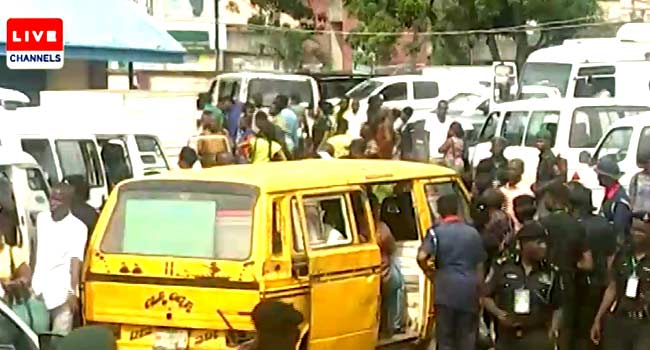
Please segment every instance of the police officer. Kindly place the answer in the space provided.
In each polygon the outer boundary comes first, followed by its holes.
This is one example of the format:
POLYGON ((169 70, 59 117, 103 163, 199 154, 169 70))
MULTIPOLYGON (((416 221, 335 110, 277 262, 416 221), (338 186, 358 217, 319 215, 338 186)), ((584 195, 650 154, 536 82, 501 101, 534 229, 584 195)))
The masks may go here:
POLYGON ((437 201, 437 210, 440 216, 440 222, 429 230, 418 252, 417 260, 418 264, 425 274, 434 281, 436 288, 433 296, 436 309, 436 322, 435 337, 437 350, 475 350, 478 328, 480 293, 484 279, 483 264, 487 257, 479 233, 472 227, 466 224, 458 215, 458 197, 454 194, 447 194, 439 197, 437 201), (431 259, 435 264, 435 270, 430 266, 431 259))
POLYGON ((496 350, 552 350, 554 346, 554 340, 559 322, 560 293, 559 278, 556 268, 545 262, 547 233, 542 225, 533 221, 524 224, 517 236, 521 247, 520 253, 513 259, 509 258, 499 259, 492 274, 488 278, 486 296, 483 301, 485 309, 498 319, 496 350))
POLYGON ((571 213, 585 229, 587 245, 592 254, 593 260, 593 269, 589 271, 579 271, 576 275, 576 294, 580 296, 580 302, 575 305, 576 317, 572 326, 574 330, 573 343, 575 349, 586 350, 593 348, 589 333, 604 293, 608 283, 607 273, 608 263, 613 256, 617 248, 616 239, 612 226, 604 217, 594 214, 595 209, 592 203, 592 191, 576 181, 568 184, 570 195, 571 213))
POLYGON ((646 213, 639 213, 640 218, 635 218, 632 225, 631 234, 631 244, 627 245, 617 253, 611 266, 610 280, 591 330, 591 337, 593 342, 597 344, 601 341, 601 327, 604 327, 603 342, 603 350, 633 350, 650 349, 650 216, 646 213))
POLYGON ((561 183, 556 183, 549 187, 544 199, 544 203, 549 214, 540 221, 547 231, 549 236, 548 243, 548 258, 550 263, 557 267, 561 282, 562 298, 562 322, 559 333, 558 350, 576 350, 575 328, 577 313, 577 307, 581 302, 580 296, 576 292, 578 274, 582 271, 590 271, 593 267, 593 258, 586 241, 585 227, 575 218, 569 214, 569 200, 570 196, 568 187, 561 183))
POLYGON ((616 159, 614 155, 609 155, 601 158, 597 163, 595 170, 598 176, 599 183, 605 190, 605 196, 601 208, 601 214, 612 224, 618 239, 619 243, 628 241, 629 237, 632 214, 629 196, 619 182, 623 174, 620 170, 616 159))
POLYGON ((535 184, 534 182, 532 189, 537 199, 538 209, 538 216, 541 218, 549 214, 544 205, 544 198, 547 194, 552 186, 566 181, 566 174, 563 174, 558 165, 557 157, 551 149, 554 143, 554 137, 550 131, 543 129, 537 135, 536 147, 540 152, 535 184))
POLYGON ((477 166, 476 173, 477 171, 477 177, 488 176, 492 187, 496 188, 506 184, 508 175, 507 173, 509 162, 508 160, 504 155, 505 148, 509 145, 507 139, 501 137, 497 137, 492 140, 491 149, 492 156, 488 158, 481 160, 477 166))

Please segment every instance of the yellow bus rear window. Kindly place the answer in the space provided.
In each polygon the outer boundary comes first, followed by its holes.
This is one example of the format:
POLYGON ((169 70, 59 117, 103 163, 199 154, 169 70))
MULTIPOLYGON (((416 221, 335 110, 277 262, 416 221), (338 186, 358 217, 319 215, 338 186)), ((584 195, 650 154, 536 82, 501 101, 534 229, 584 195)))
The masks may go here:
POLYGON ((166 256, 234 260, 243 260, 249 257, 251 249, 252 221, 252 214, 255 198, 249 195, 217 193, 141 191, 126 191, 121 195, 100 247, 103 252, 136 255, 166 256))

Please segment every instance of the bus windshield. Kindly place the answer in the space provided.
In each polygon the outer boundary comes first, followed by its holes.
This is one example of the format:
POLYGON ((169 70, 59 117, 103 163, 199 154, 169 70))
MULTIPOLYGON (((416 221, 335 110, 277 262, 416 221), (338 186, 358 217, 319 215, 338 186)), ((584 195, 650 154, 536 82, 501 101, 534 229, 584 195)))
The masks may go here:
POLYGON ((557 88, 560 92, 562 97, 565 97, 570 77, 572 65, 570 64, 552 63, 543 63, 531 62, 524 64, 521 80, 521 86, 547 86, 557 88))

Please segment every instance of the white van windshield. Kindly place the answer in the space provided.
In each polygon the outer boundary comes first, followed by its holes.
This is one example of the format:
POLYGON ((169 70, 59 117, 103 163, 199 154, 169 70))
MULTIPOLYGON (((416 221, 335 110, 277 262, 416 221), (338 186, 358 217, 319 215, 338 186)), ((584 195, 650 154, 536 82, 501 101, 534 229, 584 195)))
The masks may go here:
POLYGON ((100 164, 101 163, 95 143, 90 140, 57 140, 55 143, 57 154, 59 158, 63 177, 78 175, 82 175, 91 188, 101 187, 104 186, 104 176, 100 164))
POLYGON ((459 93, 452 97, 448 102, 448 113, 460 113, 470 108, 478 106, 484 99, 481 95, 470 93, 459 93))
POLYGON ((629 147, 633 131, 633 127, 623 127, 621 128, 617 128, 610 131, 602 142, 601 146, 594 155, 594 159, 600 159, 606 156, 611 155, 615 156, 616 160, 620 162, 627 157, 629 147))
POLYGON ((383 85, 382 83, 374 80, 369 79, 359 84, 346 93, 347 96, 353 99, 357 100, 361 100, 367 98, 378 88, 383 85))
POLYGON ((508 145, 515 146, 523 145, 527 147, 534 147, 540 131, 545 130, 550 132, 553 139, 551 143, 554 147, 560 111, 536 111, 530 113, 526 111, 507 112, 501 134, 508 141, 508 145))
POLYGON ((572 64, 548 63, 529 62, 524 64, 521 80, 521 86, 549 86, 557 88, 560 92, 562 97, 565 97, 570 77, 572 64))
POLYGON ((289 80, 260 78, 258 79, 251 79, 248 88, 248 101, 261 102, 263 107, 270 107, 278 95, 283 95, 291 99, 298 98, 301 103, 307 103, 312 106, 314 105, 313 97, 312 86, 309 80, 289 80))
POLYGON ((650 107, 632 106, 590 106, 577 108, 574 112, 572 121, 569 139, 569 146, 572 148, 591 148, 596 147, 599 141, 608 128, 617 120, 646 111, 650 111, 650 107))

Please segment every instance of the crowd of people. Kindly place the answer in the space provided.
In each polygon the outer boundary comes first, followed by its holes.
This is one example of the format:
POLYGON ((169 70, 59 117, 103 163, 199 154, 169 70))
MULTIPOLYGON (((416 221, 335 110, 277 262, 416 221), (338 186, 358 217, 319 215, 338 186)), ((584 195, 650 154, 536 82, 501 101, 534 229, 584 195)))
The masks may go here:
MULTIPOLYGON (((195 147, 185 146, 179 154, 179 167, 187 169, 199 164, 202 168, 230 164, 254 163, 315 158, 366 158, 383 159, 428 160, 428 147, 418 147, 415 138, 428 139, 428 135, 415 135, 417 122, 413 117, 413 109, 409 107, 400 110, 381 107, 383 103, 380 96, 370 98, 367 111, 360 111, 359 101, 345 98, 335 106, 325 101, 312 108, 302 108, 299 98, 289 98, 284 95, 278 95, 267 113, 260 104, 253 102, 243 104, 224 97, 215 105, 207 103, 197 124, 201 137, 195 147)), ((442 134, 439 163, 451 166, 459 171, 469 170, 463 130, 459 123, 452 122, 446 117, 448 105, 446 101, 441 101, 436 109, 437 125, 428 127, 427 134, 433 130, 450 130, 447 135, 442 134)))
MULTIPOLYGON (((640 172, 632 177, 628 193, 619 181, 622 175, 615 158, 608 156, 599 159, 594 169, 605 194, 598 213, 592 202, 592 192, 577 181, 567 182, 566 161, 552 153, 553 133, 545 129, 538 133, 536 144, 540 155, 533 186, 522 185, 525 162, 504 156, 508 140, 497 137, 492 140, 491 156, 472 168, 467 155, 467 141, 461 124, 447 118, 447 101, 441 101, 431 116, 415 116, 411 108, 396 110, 382 107, 381 97, 371 97, 367 110, 361 113, 358 101, 345 99, 336 107, 323 101, 315 108, 303 108, 297 99, 278 94, 268 114, 258 103, 239 104, 227 98, 205 106, 198 124, 201 136, 195 148, 185 146, 178 157, 180 169, 243 163, 254 163, 312 158, 395 159, 440 163, 456 171, 471 190, 471 220, 465 220, 454 195, 442 195, 437 202, 438 219, 426 236, 418 255, 418 264, 435 284, 436 327, 435 338, 438 350, 465 350, 494 347, 498 350, 521 349, 650 349, 650 154, 650 149, 641 157, 640 172), (429 144, 422 145, 414 140, 424 139, 438 147, 439 157, 431 157, 429 144), (422 130, 429 136, 417 135, 422 130)), ((31 260, 17 246, 17 219, 10 186, 0 177, 0 297, 14 305, 30 302, 44 313, 37 318, 30 316, 32 328, 67 335, 80 320, 78 292, 84 250, 97 220, 97 212, 87 204, 88 186, 83 179, 71 177, 51 188, 50 211, 36 217, 37 247, 31 260)), ((404 331, 403 278, 394 260, 395 238, 383 219, 384 203, 370 196, 382 258, 382 328, 390 333, 404 331)), ((252 316, 259 333, 255 343, 245 345, 255 349, 290 347, 294 339, 280 336, 273 332, 294 332, 301 319, 299 313, 278 302, 261 303, 252 316), (273 312, 286 314, 289 319, 279 325, 273 312)))
POLYGON ((641 171, 632 178, 628 193, 619 181, 622 175, 615 158, 608 156, 601 158, 594 168, 605 194, 598 213, 592 202, 592 192, 578 181, 566 181, 566 162, 551 151, 552 134, 545 130, 538 133, 536 145, 540 152, 536 180, 531 187, 520 185, 525 163, 518 159, 507 159, 503 154, 507 141, 496 137, 492 142, 492 156, 481 161, 475 171, 471 209, 472 225, 460 220, 456 198, 440 197, 437 205, 441 219, 428 233, 418 256, 419 265, 435 283, 436 325, 437 350, 464 350, 494 347, 498 350, 521 349, 559 350, 606 349, 650 349, 650 198, 650 152, 642 156, 641 171))

